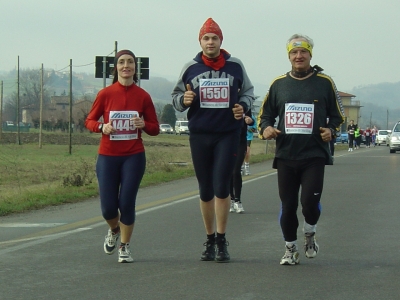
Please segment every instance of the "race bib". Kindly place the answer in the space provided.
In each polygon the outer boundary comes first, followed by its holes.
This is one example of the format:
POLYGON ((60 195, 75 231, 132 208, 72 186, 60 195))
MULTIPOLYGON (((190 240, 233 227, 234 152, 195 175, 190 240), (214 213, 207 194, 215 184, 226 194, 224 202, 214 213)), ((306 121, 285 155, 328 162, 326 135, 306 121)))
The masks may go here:
POLYGON ((200 79, 199 81, 200 85, 199 89, 200 95, 200 108, 229 108, 229 97, 230 93, 229 78, 213 78, 211 79, 200 79))
POLYGON ((110 135, 110 140, 132 140, 138 138, 138 129, 133 125, 133 121, 131 121, 131 118, 139 116, 138 111, 111 111, 109 119, 114 129, 117 131, 111 134, 110 135))
POLYGON ((314 113, 314 104, 290 103, 285 103, 285 134, 312 134, 313 127, 314 113))

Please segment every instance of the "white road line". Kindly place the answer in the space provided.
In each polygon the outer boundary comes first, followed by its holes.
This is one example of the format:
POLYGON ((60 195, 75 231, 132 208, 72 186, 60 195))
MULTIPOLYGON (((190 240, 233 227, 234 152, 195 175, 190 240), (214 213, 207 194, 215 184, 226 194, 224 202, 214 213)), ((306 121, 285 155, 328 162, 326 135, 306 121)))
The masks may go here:
MULTIPOLYGON (((89 230, 97 227, 105 225, 104 221, 93 224, 89 227, 83 228, 79 228, 72 230, 64 232, 42 236, 10 241, 0 242, 0 246, 12 243, 18 242, 20 244, 4 249, 0 249, 0 255, 1 255, 40 244, 52 240, 58 239, 63 237, 69 235, 83 231, 89 230)), ((145 214, 146 213, 164 208, 169 206, 174 205, 194 199, 198 198, 200 196, 198 195, 193 196, 181 199, 168 203, 138 211, 137 215, 145 214)), ((277 174, 274 172, 269 174, 260 176, 249 180, 243 181, 243 185, 244 184, 264 178, 277 174)), ((57 224, 62 225, 66 223, 47 223, 50 224, 57 224)), ((6 227, 5 224, 0 224, 0 227, 6 227)), ((11 224, 25 224, 23 223, 8 223, 11 224)), ((40 224, 47 224, 45 223, 37 223, 40 224)))
MULTIPOLYGON (((31 238, 18 240, 18 242, 25 242, 9 248, 8 248, 0 250, 0 255, 4 254, 18 250, 27 248, 31 246, 37 245, 48 241, 58 239, 64 236, 79 232, 82 231, 89 230, 92 228, 79 228, 74 230, 73 230, 55 234, 53 234, 41 237, 31 238)), ((0 245, 3 244, 8 243, 3 241, 0 245)), ((15 240, 13 241, 8 241, 11 242, 15 242, 15 240)))
POLYGON ((0 223, 0 228, 28 228, 49 227, 54 227, 64 225, 67 223, 0 223))

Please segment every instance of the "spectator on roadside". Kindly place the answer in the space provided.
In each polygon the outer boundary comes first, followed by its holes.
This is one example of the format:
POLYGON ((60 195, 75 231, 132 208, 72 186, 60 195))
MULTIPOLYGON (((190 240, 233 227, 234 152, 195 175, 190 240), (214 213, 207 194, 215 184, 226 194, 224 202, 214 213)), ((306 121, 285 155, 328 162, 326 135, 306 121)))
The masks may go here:
POLYGON ((370 148, 371 140, 371 131, 370 127, 367 127, 365 131, 364 132, 365 140, 367 149, 368 148, 370 148))
POLYGON ((371 130, 371 142, 373 146, 374 148, 376 144, 376 137, 378 130, 376 126, 374 124, 374 126, 371 130))
POLYGON ((350 120, 350 123, 347 128, 348 138, 349 143, 349 147, 348 152, 353 151, 354 147, 355 135, 355 131, 357 127, 354 123, 354 120, 350 120))
POLYGON ((199 187, 200 201, 200 207, 207 237, 201 257, 203 261, 229 262, 230 256, 227 249, 228 243, 225 237, 230 207, 230 182, 239 148, 240 132, 243 122, 243 114, 249 110, 254 100, 254 89, 240 60, 231 56, 228 52, 221 48, 223 37, 220 27, 213 19, 209 17, 201 28, 198 37, 202 51, 184 66, 172 93, 173 103, 176 110, 182 112, 188 109, 188 125, 190 133, 189 139, 193 164, 199 187))
POLYGON ((159 125, 152 99, 148 93, 136 85, 138 79, 136 72, 136 56, 129 50, 121 50, 115 55, 113 83, 99 92, 87 117, 85 125, 90 131, 102 133, 96 166, 96 173, 98 179, 102 214, 109 227, 104 243, 104 250, 106 254, 113 254, 116 250, 119 237, 121 237, 121 242, 118 248, 118 263, 129 263, 133 261, 130 249, 130 242, 135 222, 135 209, 137 193, 145 170, 146 163, 145 150, 141 136, 143 131, 152 136, 159 135, 159 125), (103 118, 104 122, 99 122, 99 118, 103 118))
POLYGON ((303 229, 304 235, 304 251, 307 258, 314 258, 320 250, 315 237, 317 223, 320 217, 321 209, 320 201, 323 188, 325 165, 332 163, 329 147, 329 142, 344 120, 344 115, 340 97, 333 81, 330 77, 322 73, 323 69, 316 65, 310 66, 314 44, 312 39, 304 35, 296 34, 289 38, 286 45, 288 57, 292 67, 291 71, 274 79, 264 100, 258 117, 260 138, 271 139, 276 138, 276 150, 273 167, 277 169, 279 194, 281 201, 280 223, 285 243, 285 253, 280 262, 281 265, 294 265, 299 263, 299 255, 297 241, 297 231, 299 224, 297 213, 300 192, 300 199, 304 221, 303 229), (279 116, 278 127, 274 128, 275 121, 279 116))
POLYGON ((250 109, 245 115, 244 119, 244 123, 242 127, 240 135, 240 139, 237 157, 233 174, 231 181, 230 190, 231 201, 230 212, 242 213, 244 210, 243 205, 241 200, 242 188, 242 164, 247 153, 248 145, 248 128, 254 126, 255 122, 254 118, 252 116, 250 109))
POLYGON ((355 149, 359 149, 361 144, 361 131, 360 127, 356 124, 356 128, 354 132, 355 149))

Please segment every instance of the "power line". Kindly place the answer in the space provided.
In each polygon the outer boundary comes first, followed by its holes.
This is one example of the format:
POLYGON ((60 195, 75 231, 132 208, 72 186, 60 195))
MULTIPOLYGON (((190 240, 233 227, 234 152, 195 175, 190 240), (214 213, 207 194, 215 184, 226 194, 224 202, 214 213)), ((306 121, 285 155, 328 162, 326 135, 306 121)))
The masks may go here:
MULTIPOLYGON (((95 63, 96 62, 91 62, 91 63, 80 65, 75 65, 71 66, 76 68, 79 67, 85 67, 90 65, 94 65, 95 63)), ((107 55, 106 55, 107 57, 114 53, 114 51, 112 51, 107 55)), ((68 67, 70 66, 68 66, 64 68, 57 71, 60 71, 68 67)))

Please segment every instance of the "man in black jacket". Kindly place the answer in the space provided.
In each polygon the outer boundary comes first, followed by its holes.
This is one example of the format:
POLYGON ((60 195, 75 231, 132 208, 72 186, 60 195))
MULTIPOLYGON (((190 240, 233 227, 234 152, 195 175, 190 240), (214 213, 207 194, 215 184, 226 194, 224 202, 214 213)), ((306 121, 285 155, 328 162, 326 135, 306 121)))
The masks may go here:
POLYGON ((294 265, 299 263, 299 256, 297 242, 297 230, 299 223, 297 216, 298 196, 301 187, 300 201, 304 218, 303 230, 305 239, 304 248, 306 257, 312 258, 317 255, 319 248, 315 239, 316 225, 320 216, 320 202, 323 186, 325 164, 333 164, 329 149, 329 142, 344 120, 344 116, 341 101, 334 83, 330 77, 322 73, 322 67, 310 65, 314 43, 311 38, 304 35, 294 34, 287 42, 287 53, 292 66, 291 71, 275 79, 272 84, 262 104, 258 119, 260 139, 276 139, 276 152, 273 164, 278 173, 278 187, 282 205, 280 219, 280 224, 286 244, 286 251, 279 264, 284 265, 294 265), (274 128, 275 120, 279 116, 278 127, 274 128))

